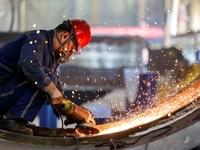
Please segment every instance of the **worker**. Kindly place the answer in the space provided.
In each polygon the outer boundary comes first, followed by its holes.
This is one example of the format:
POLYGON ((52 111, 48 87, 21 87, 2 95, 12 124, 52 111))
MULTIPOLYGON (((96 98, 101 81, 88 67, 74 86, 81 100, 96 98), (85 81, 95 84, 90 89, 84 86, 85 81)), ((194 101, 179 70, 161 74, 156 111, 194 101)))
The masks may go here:
POLYGON ((33 135, 32 129, 28 128, 27 124, 32 123, 42 107, 47 101, 54 105, 58 105, 62 102, 62 98, 65 97, 61 83, 61 82, 57 73, 57 69, 60 64, 67 62, 72 54, 80 54, 82 48, 86 46, 91 41, 91 36, 90 25, 85 20, 79 19, 75 19, 71 20, 65 20, 54 29, 48 30, 32 30, 20 35, 4 45, 0 49, 0 120, 0 129, 8 130, 9 131, 29 135, 33 135))

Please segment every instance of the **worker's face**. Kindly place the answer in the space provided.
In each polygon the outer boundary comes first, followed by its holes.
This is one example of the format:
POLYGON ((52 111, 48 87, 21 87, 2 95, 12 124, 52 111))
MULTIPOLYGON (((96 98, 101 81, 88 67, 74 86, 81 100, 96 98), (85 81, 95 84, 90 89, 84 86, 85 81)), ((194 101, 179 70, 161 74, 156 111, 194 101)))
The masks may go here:
MULTIPOLYGON (((73 38, 72 38, 64 45, 63 46, 60 51, 59 55, 60 55, 59 63, 63 63, 67 62, 73 53, 77 53, 76 52, 77 47, 75 42, 73 38)), ((66 32, 64 33, 60 36, 61 38, 60 42, 62 43, 66 41, 66 40, 70 38, 70 34, 66 32)))

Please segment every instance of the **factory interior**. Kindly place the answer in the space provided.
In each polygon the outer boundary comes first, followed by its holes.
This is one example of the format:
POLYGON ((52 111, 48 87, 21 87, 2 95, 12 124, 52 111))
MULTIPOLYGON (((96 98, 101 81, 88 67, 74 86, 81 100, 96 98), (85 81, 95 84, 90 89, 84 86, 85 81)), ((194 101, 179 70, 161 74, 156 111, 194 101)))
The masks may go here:
POLYGON ((27 149, 34 150, 40 149, 47 150, 55 149, 62 150, 66 149, 73 150, 119 150, 154 150, 158 149, 169 150, 196 150, 200 149, 200 110, 199 106, 200 77, 200 0, 108 0, 72 0, 36 0, 32 1, 28 0, 0 0, 0 47, 12 39, 25 32, 31 30, 44 29, 49 30, 53 29, 64 20, 71 19, 83 19, 88 21, 91 26, 91 31, 92 35, 90 43, 84 47, 79 55, 72 55, 68 62, 59 65, 58 71, 66 97, 71 101, 77 105, 89 109, 94 116, 97 126, 101 129, 98 134, 90 135, 81 135, 77 136, 71 133, 72 129, 76 128, 76 123, 71 124, 63 127, 63 119, 59 119, 55 116, 51 105, 44 105, 36 118, 33 122, 36 126, 35 130, 36 135, 31 137, 24 135, 16 134, 0 130, 0 143, 4 150, 23 150, 27 149), (59 133, 59 136, 50 136, 59 133))

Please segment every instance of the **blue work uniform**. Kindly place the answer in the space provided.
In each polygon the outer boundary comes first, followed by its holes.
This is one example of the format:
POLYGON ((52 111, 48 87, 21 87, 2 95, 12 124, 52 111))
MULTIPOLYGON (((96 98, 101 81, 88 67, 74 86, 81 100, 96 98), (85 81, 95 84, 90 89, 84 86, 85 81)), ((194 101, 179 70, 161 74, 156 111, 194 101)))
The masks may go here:
POLYGON ((41 108, 43 106, 47 99, 46 95, 49 95, 44 91, 44 87, 52 81, 58 89, 63 92, 62 88, 61 83, 57 74, 57 70, 58 64, 53 51, 53 30, 34 30, 22 34, 9 42, 0 48, 0 115, 5 114, 8 110, 15 115, 24 119, 31 122, 34 120, 41 108))

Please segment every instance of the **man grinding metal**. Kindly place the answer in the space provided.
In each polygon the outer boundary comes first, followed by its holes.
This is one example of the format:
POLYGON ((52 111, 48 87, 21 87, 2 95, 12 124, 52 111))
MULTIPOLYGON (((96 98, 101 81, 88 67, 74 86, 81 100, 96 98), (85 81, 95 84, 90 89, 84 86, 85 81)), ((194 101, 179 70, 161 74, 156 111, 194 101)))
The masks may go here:
POLYGON ((54 29, 50 30, 37 30, 29 31, 15 38, 0 48, 0 121, 0 129, 23 134, 33 135, 33 130, 25 125, 29 122, 33 122, 43 105, 48 101, 53 106, 57 107, 62 115, 69 115, 75 122, 77 121, 90 122, 96 124, 93 118, 93 115, 88 113, 87 117, 80 115, 84 114, 87 109, 84 109, 74 104, 65 98, 59 77, 57 74, 57 68, 59 64, 67 62, 73 53, 80 53, 82 48, 86 46, 91 41, 91 36, 90 25, 85 20, 79 19, 72 20, 65 20, 54 29), (65 107, 69 106, 74 109, 66 112, 64 106, 59 110, 59 106, 64 103, 64 99, 67 104, 65 107), (83 111, 84 113, 78 113, 83 111))

